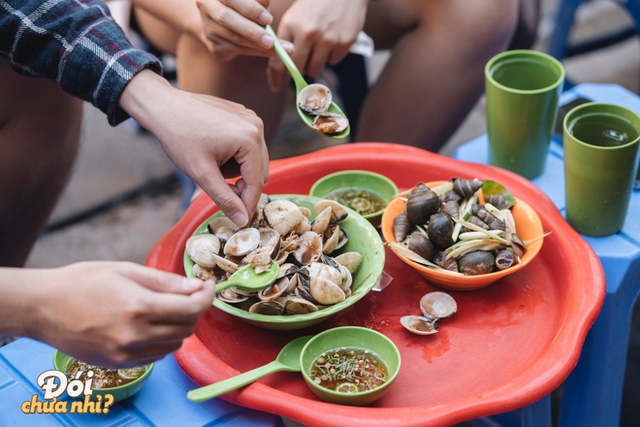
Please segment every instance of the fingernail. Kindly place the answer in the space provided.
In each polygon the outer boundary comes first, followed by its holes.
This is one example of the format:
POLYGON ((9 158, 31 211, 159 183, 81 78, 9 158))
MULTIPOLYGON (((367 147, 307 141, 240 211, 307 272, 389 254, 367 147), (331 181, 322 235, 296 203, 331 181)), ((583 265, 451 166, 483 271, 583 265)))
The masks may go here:
POLYGON ((231 220, 237 225, 240 227, 244 227, 247 223, 248 221, 247 217, 243 214, 239 212, 231 216, 231 220))
POLYGON ((287 52, 288 53, 292 53, 294 49, 294 45, 290 42, 286 41, 281 41, 281 44, 283 47, 287 52))
POLYGON ((265 11, 261 12, 258 18, 258 20, 261 24, 265 25, 272 24, 270 23, 274 20, 273 19, 272 15, 265 11))
POLYGON ((260 40, 261 43, 264 47, 269 48, 273 47, 273 45, 274 41, 272 37, 268 35, 263 35, 260 40))

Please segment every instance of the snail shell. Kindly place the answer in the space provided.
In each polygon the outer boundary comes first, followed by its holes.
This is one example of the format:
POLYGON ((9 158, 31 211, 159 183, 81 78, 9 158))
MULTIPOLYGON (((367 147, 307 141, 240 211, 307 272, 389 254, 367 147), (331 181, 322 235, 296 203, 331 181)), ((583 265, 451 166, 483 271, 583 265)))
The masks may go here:
POLYGON ((477 191, 483 186, 483 182, 477 179, 472 180, 468 180, 457 178, 452 178, 453 186, 454 191, 459 194, 463 198, 469 198, 477 191))

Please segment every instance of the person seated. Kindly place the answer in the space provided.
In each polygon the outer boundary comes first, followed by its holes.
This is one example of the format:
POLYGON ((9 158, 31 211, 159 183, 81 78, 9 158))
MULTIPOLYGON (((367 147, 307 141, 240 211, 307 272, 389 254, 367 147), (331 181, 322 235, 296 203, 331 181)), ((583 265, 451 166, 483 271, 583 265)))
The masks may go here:
POLYGON ((47 3, 40 0, 7 0, 0 3, 0 194, 0 335, 29 337, 49 344, 85 362, 106 367, 130 367, 150 363, 179 348, 183 339, 193 333, 198 318, 210 308, 215 295, 213 282, 193 279, 124 261, 81 262, 50 269, 23 268, 30 250, 44 227, 68 179, 78 151, 84 99, 103 111, 114 126, 131 116, 156 136, 171 160, 198 184, 238 226, 245 226, 254 213, 268 175, 268 154, 261 121, 254 112, 229 101, 179 90, 162 77, 160 61, 148 53, 133 47, 110 15, 107 6, 99 0, 62 0, 47 3), (233 184, 224 178, 238 178, 233 184))
POLYGON ((328 64, 336 64, 344 58, 361 29, 373 39, 376 49, 389 50, 391 55, 380 75, 370 89, 362 107, 357 129, 352 129, 355 141, 376 141, 395 142, 438 151, 457 129, 484 91, 484 65, 494 55, 508 48, 514 37, 522 11, 527 13, 531 8, 520 8, 518 0, 323 0, 198 0, 187 4, 177 0, 133 0, 135 17, 143 34, 154 46, 177 56, 178 86, 185 90, 214 95, 240 103, 255 111, 264 120, 266 141, 271 140, 280 121, 285 98, 282 87, 288 77, 284 66, 272 50, 274 42, 262 26, 270 23, 301 72, 312 78, 318 76, 328 64))

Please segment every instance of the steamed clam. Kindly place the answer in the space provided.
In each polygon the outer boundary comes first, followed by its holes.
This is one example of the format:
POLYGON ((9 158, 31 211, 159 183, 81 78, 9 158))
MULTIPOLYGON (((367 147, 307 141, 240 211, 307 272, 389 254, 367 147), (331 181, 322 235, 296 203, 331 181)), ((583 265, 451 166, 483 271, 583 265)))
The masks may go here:
POLYGON ((269 315, 290 315, 314 312, 344 300, 350 296, 353 279, 363 256, 356 252, 345 252, 343 249, 349 238, 339 223, 349 215, 342 205, 330 200, 320 200, 315 204, 316 218, 311 222, 312 210, 285 199, 270 200, 264 196, 247 228, 239 229, 227 220, 216 218, 209 221, 206 233, 191 237, 186 243, 186 252, 194 262, 193 274, 204 280, 224 281, 241 266, 250 265, 257 271, 266 268, 274 261, 281 265, 278 277, 272 285, 259 292, 246 293, 234 288, 227 288, 217 294, 217 299, 253 313, 269 315))
POLYGON ((312 123, 312 127, 321 133, 331 135, 336 135, 345 131, 349 125, 348 119, 344 115, 328 112, 332 102, 332 94, 330 89, 326 85, 315 83, 305 87, 298 93, 297 100, 297 104, 299 108, 315 117, 312 123))
POLYGON ((332 94, 330 89, 326 86, 321 84, 315 83, 316 84, 311 84, 303 88, 299 93, 297 97, 297 103, 300 108, 308 113, 316 115, 318 114, 327 112, 332 102, 332 94))
POLYGON ((349 123, 348 119, 344 116, 339 114, 326 112, 326 113, 317 114, 312 123, 312 125, 318 132, 333 135, 342 133, 348 127, 349 123))

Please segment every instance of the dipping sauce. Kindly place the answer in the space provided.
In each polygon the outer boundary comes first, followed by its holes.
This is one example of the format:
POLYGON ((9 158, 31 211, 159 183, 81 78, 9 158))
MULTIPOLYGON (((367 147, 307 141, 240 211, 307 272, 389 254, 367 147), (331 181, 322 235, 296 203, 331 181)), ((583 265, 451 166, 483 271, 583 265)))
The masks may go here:
POLYGON ((92 388, 97 389, 117 387, 131 382, 143 375, 146 371, 147 367, 143 366, 126 369, 107 369, 85 363, 72 358, 65 371, 66 376, 71 380, 76 379, 77 372, 82 372, 79 379, 83 381, 88 378, 87 373, 93 370, 92 384, 92 388))
POLYGON ((311 367, 309 374, 310 378, 317 384, 328 389, 345 393, 363 392, 374 389, 387 382, 389 369, 384 361, 376 354, 368 350, 357 347, 341 347, 327 351, 316 358, 311 367))
POLYGON ((381 210, 387 205, 380 196, 369 190, 358 187, 346 187, 334 190, 328 193, 325 197, 327 199, 337 201, 337 202, 354 210, 361 215, 365 215, 372 214, 381 210))

